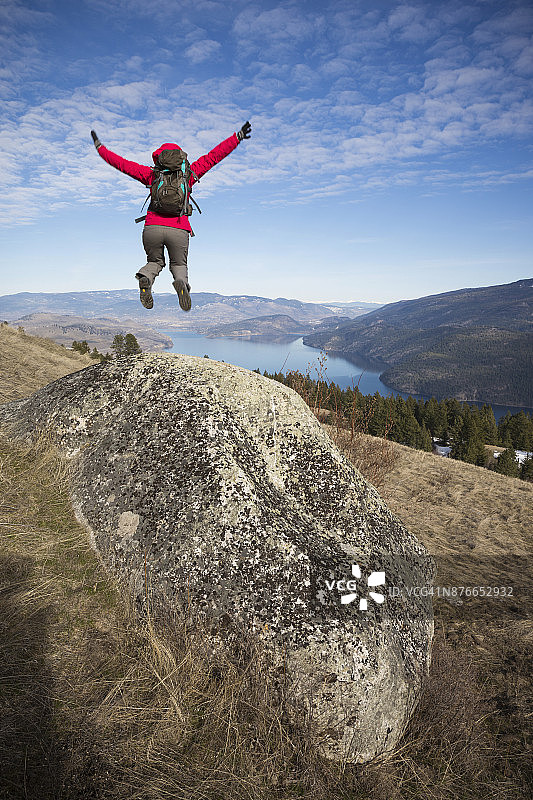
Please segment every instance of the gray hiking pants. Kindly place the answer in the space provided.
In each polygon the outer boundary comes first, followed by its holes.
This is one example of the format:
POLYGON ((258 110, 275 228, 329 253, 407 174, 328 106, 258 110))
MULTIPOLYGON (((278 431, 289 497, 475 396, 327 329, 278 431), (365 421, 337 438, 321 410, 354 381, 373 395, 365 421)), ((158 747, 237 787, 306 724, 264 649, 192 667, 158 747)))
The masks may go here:
POLYGON ((189 234, 186 230, 160 225, 149 225, 144 227, 142 237, 143 244, 147 257, 147 262, 136 274, 136 278, 143 276, 148 277, 151 285, 165 266, 165 259, 164 248, 166 247, 169 258, 169 267, 175 281, 180 279, 188 283, 187 261, 189 242, 189 234))

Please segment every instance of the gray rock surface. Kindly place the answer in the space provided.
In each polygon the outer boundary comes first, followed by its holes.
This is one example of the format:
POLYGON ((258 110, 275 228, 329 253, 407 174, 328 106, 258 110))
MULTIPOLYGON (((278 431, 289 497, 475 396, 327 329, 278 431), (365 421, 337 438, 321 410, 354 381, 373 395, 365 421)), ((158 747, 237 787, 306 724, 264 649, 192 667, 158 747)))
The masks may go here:
POLYGON ((313 718, 323 732, 324 752, 332 758, 362 762, 394 748, 416 703, 429 662, 433 625, 430 599, 408 590, 431 585, 434 564, 423 547, 388 510, 378 494, 336 448, 301 398, 294 391, 252 372, 212 360, 169 354, 147 354, 91 367, 49 384, 30 398, 3 406, 3 417, 14 433, 26 435, 38 428, 53 427, 65 453, 73 460, 73 502, 78 515, 87 525, 103 561, 142 599, 145 594, 145 562, 153 595, 179 609, 188 601, 210 621, 213 638, 219 643, 240 627, 255 633, 286 668, 302 702, 312 708, 313 718), (385 586, 367 587, 368 574, 385 571, 385 586), (356 579, 352 565, 359 565, 363 577, 356 579), (383 603, 369 595, 370 591, 382 593, 383 603), (360 608, 360 599, 367 599, 368 609, 360 608))

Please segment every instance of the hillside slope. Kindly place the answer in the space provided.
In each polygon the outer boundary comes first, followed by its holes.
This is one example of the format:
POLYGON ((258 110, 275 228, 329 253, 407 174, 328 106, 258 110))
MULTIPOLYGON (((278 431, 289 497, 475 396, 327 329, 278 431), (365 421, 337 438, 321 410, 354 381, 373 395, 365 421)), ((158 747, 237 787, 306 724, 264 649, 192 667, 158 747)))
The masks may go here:
POLYGON ((475 288, 466 288, 430 296, 388 304, 368 314, 361 321, 364 325, 382 322, 401 329, 428 329, 444 326, 461 326, 466 327, 492 325, 497 328, 512 330, 533 330, 533 277, 506 284, 475 288))
MULTIPOLYGON (((528 754, 533 628, 525 600, 528 555, 531 546, 533 487, 503 476, 487 476, 482 469, 393 444, 397 462, 380 489, 390 506, 426 544, 437 559, 439 585, 514 585, 516 598, 436 600, 432 671, 418 711, 392 761, 361 771, 331 769, 315 758, 312 731, 289 728, 284 720, 285 698, 279 699, 277 684, 270 685, 260 653, 225 660, 205 647, 201 631, 165 618, 160 627, 155 616, 147 626, 137 619, 91 549, 85 529, 77 523, 68 500, 66 471, 41 441, 35 448, 0 437, 0 487, 8 501, 0 509, 0 555, 5 583, 0 601, 2 641, 0 714, 7 723, 0 744, 0 795, 4 777, 12 797, 78 799, 97 796, 128 800, 134 795, 159 800, 200 794, 225 800, 248 800, 251 788, 257 800, 273 800, 272 785, 286 790, 282 797, 323 798, 359 797, 366 800, 411 800, 430 796, 436 800, 484 800, 503 797, 527 800, 532 777, 528 754)), ((362 435, 359 444, 366 451, 382 442, 362 435)))
POLYGON ((228 323, 207 329, 206 336, 210 338, 223 337, 242 338, 262 336, 291 335, 302 335, 310 331, 312 326, 293 319, 288 315, 279 314, 252 318, 233 323, 228 323))
POLYGON ((383 364, 382 381, 397 390, 428 396, 453 396, 461 400, 474 400, 528 407, 533 406, 533 278, 505 285, 463 290, 391 304, 329 332, 316 332, 304 337, 304 344, 342 354, 345 358, 360 356, 383 364))
MULTIPOLYGON (((6 585, 1 600, 3 689, 0 706, 6 734, 0 742, 0 795, 4 767, 11 797, 61 796, 65 800, 101 796, 127 800, 134 794, 157 800, 200 793, 225 800, 272 799, 272 786, 279 787, 285 797, 358 797, 375 800, 407 800, 429 796, 438 800, 486 800, 490 797, 528 798, 532 779, 530 759, 531 649, 533 638, 530 592, 533 485, 469 465, 391 443, 394 456, 378 489, 390 508, 427 547, 438 563, 436 585, 514 587, 513 597, 435 599, 435 644, 430 678, 420 708, 395 759, 363 773, 333 772, 313 759, 313 741, 285 727, 276 690, 268 685, 260 660, 244 666, 211 658, 199 636, 164 621, 164 632, 137 620, 91 550, 85 529, 76 522, 68 499, 66 471, 39 442, 34 449, 0 438, 0 483, 6 503, 0 510, 0 552, 6 585)), ((2 326, 0 330, 0 355, 15 361, 19 371, 3 370, 0 376, 4 399, 32 394, 38 381, 32 370, 39 369, 40 385, 91 362, 87 358, 2 326)), ((361 434, 357 446, 365 458, 374 451, 381 463, 389 443, 361 434)))
POLYGON ((172 339, 168 336, 160 333, 136 321, 124 319, 120 322, 109 318, 93 318, 87 319, 79 316, 69 315, 58 315, 41 312, 21 317, 13 322, 13 326, 22 326, 26 332, 34 336, 44 337, 70 348, 73 341, 86 341, 91 349, 95 348, 102 353, 111 352, 114 337, 118 334, 124 335, 128 333, 133 333, 143 351, 154 351, 172 347, 172 339))
POLYGON ((0 404, 28 396, 43 386, 62 376, 84 368, 95 362, 90 357, 67 349, 48 339, 28 335, 3 323, 0 327, 0 404))

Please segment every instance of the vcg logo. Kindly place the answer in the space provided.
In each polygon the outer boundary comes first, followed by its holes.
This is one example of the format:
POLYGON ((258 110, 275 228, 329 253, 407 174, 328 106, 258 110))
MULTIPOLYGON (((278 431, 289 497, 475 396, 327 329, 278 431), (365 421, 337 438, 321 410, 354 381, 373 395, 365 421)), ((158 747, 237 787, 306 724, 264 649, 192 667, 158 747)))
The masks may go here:
MULTIPOLYGON (((359 597, 359 610, 364 611, 368 610, 368 601, 367 597, 358 592, 358 583, 361 579, 362 573, 358 564, 352 564, 351 570, 353 579, 345 579, 326 581, 326 585, 329 591, 333 591, 336 588, 341 594, 340 601, 342 605, 347 605, 353 602, 359 597)), ((385 571, 374 571, 366 578, 366 584, 363 585, 365 595, 368 589, 368 596, 376 603, 381 604, 385 601, 385 596, 379 592, 370 591, 370 588, 381 586, 385 584, 385 571)))

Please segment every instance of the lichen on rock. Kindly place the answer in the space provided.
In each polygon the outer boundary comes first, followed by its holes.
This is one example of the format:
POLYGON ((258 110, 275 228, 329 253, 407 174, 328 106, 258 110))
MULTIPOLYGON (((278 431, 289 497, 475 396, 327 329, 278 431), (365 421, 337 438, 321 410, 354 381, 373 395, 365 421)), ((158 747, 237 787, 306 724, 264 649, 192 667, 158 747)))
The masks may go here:
POLYGON ((289 388, 247 370, 211 360, 172 354, 146 354, 90 367, 56 381, 29 398, 3 407, 4 419, 19 434, 52 427, 64 452, 73 460, 73 503, 103 561, 142 599, 149 571, 150 590, 159 600, 178 610, 191 603, 210 621, 214 637, 223 642, 227 619, 257 636, 286 667, 303 703, 312 707, 314 721, 323 732, 324 752, 332 758, 363 762, 394 748, 415 706, 429 662, 433 623, 430 597, 412 588, 431 586, 434 564, 423 547, 388 510, 376 491, 340 453, 300 397, 289 388), (375 572, 385 572, 385 584, 373 587, 365 582, 375 572))

